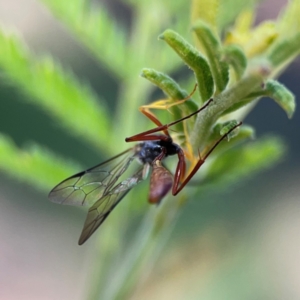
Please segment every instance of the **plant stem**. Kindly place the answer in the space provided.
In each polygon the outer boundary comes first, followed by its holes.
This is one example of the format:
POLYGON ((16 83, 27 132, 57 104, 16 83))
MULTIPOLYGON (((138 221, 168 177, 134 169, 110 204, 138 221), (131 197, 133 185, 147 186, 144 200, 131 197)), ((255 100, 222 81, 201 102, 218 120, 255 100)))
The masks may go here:
POLYGON ((217 120, 224 111, 236 103, 241 101, 249 94, 254 90, 258 88, 263 82, 263 76, 258 72, 249 75, 241 80, 233 86, 215 97, 213 101, 205 111, 205 112, 198 114, 193 131, 192 130, 190 141, 193 148, 194 153, 198 153, 198 149, 201 149, 205 143, 210 133, 210 128, 217 120))
MULTIPOLYGON (((150 272, 149 267, 154 265, 166 243, 174 227, 176 218, 178 213, 182 197, 174 204, 174 199, 169 198, 164 200, 160 207, 153 207, 145 217, 142 225, 128 251, 127 254, 124 255, 122 250, 122 261, 116 266, 117 270, 112 273, 113 278, 109 282, 111 283, 104 292, 99 299, 115 300, 120 299, 126 299, 130 294, 134 286, 140 279, 141 270, 148 270, 147 275, 150 272), (151 261, 152 264, 148 263, 151 261)), ((147 276, 143 273, 143 279, 147 276)))

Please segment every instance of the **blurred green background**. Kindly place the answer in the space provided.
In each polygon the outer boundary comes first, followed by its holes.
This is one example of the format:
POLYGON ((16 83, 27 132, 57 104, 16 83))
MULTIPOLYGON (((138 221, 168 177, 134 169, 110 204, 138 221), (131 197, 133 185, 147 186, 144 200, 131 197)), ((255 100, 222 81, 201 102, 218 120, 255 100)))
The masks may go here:
MULTIPOLYGON (((213 194, 198 196, 204 199, 191 199, 183 209, 170 240, 158 262, 135 292, 131 299, 300 299, 300 209, 299 194, 300 162, 299 158, 300 146, 299 131, 300 123, 298 110, 291 120, 287 119, 284 112, 268 98, 261 101, 245 121, 256 128, 258 136, 273 133, 284 138, 289 149, 284 159, 275 167, 227 189, 218 190, 213 194)), ((82 247, 77 246, 77 240, 82 227, 86 212, 78 208, 56 205, 48 201, 47 196, 31 187, 0 174, 0 299, 85 299, 87 274, 92 263, 89 255, 93 242, 82 247)), ((110 99, 109 108, 113 110, 118 86, 117 81, 80 46, 73 39, 66 29, 54 19, 40 3, 29 0, 0 0, 0 22, 7 27, 17 28, 31 49, 37 54, 50 53, 58 59, 62 65, 68 67, 84 82, 88 82, 96 92, 100 92, 110 99)), ((22 101, 23 95, 1 75, 0 104, 0 131, 12 137, 17 146, 23 146, 30 141, 34 141, 64 156, 79 161, 83 166, 90 167, 100 162, 103 158, 79 140, 68 134, 44 112, 22 101)), ((300 99, 299 79, 300 63, 298 58, 279 79, 300 99)), ((122 2, 106 0, 104 5, 126 26, 130 26, 130 11, 122 2)), ((284 1, 269 0, 261 4, 258 13, 258 21, 276 16, 284 1)), ((144 80, 136 74, 136 84, 144 80)), ((120 135, 120 144, 125 139, 120 135)))

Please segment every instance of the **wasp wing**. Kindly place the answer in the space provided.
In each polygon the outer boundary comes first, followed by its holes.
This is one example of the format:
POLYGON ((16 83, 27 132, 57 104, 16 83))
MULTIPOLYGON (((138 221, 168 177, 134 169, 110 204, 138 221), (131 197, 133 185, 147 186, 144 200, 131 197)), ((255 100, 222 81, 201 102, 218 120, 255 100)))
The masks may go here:
POLYGON ((85 206, 90 206, 107 194, 106 191, 110 190, 111 188, 126 170, 135 158, 135 154, 134 148, 130 148, 116 156, 94 167, 69 177, 53 188, 49 194, 50 201, 61 204, 85 206))
POLYGON ((111 190, 107 190, 105 194, 89 209, 86 219, 78 244, 81 245, 89 238, 104 221, 116 206, 126 195, 133 187, 144 179, 144 168, 139 170, 139 171, 129 178, 121 182, 115 186, 111 190))

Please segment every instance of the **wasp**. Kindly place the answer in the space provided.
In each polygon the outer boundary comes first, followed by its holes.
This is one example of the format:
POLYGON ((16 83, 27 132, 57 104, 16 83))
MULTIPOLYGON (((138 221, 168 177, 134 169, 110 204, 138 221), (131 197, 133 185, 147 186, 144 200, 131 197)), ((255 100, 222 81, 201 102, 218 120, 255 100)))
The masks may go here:
POLYGON ((104 221, 121 200, 125 197, 130 190, 139 183, 147 178, 147 175, 151 172, 150 179, 149 202, 158 204, 167 193, 171 190, 174 196, 178 194, 186 185, 196 173, 208 157, 221 141, 222 141, 234 130, 241 125, 241 122, 234 126, 225 134, 220 137, 203 157, 199 157, 190 172, 186 176, 186 160, 184 151, 180 145, 174 143, 168 129, 174 125, 187 119, 199 113, 207 107, 213 100, 211 99, 196 111, 173 122, 164 125, 156 118, 151 114, 150 119, 158 126, 150 130, 132 136, 125 139, 126 142, 139 142, 130 148, 100 164, 84 171, 78 173, 66 179, 53 188, 49 194, 49 199, 54 203, 84 206, 90 206, 78 244, 82 245, 96 230, 104 221), (163 161, 166 157, 177 155, 178 161, 174 175, 164 166, 163 161), (132 164, 134 160, 140 163, 134 172, 121 180, 122 175, 132 164))

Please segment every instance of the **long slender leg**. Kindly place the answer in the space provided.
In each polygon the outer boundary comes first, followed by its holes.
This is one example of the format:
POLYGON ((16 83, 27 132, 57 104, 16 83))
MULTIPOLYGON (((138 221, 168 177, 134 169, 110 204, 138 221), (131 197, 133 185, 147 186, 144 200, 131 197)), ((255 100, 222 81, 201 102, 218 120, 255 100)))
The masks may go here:
POLYGON ((179 150, 177 154, 178 156, 178 162, 174 176, 174 182, 173 187, 176 186, 178 186, 180 182, 184 180, 186 170, 186 166, 185 155, 182 149, 180 147, 179 150))
MULTIPOLYGON (((176 124, 193 116, 197 114, 208 106, 213 100, 214 99, 210 99, 206 104, 201 107, 196 111, 182 118, 170 123, 163 125, 157 127, 130 137, 126 138, 125 141, 128 142, 139 141, 148 140, 150 139, 144 138, 147 136, 148 138, 152 136, 149 134, 155 133, 160 131, 164 131, 168 129, 170 127, 176 124)), ((161 138, 158 138, 158 140, 161 140, 161 138)), ((152 139, 150 140, 156 140, 154 139, 150 138, 152 139)))
MULTIPOLYGON (((152 109, 168 109, 173 106, 181 104, 190 99, 196 90, 197 86, 197 84, 195 84, 193 91, 186 97, 184 99, 178 100, 168 99, 158 100, 148 105, 144 105, 139 108, 140 112, 142 113, 154 123, 158 126, 163 126, 163 125, 154 114, 154 113, 149 110, 152 109)), ((169 135, 168 131, 169 130, 166 129, 162 130, 164 134, 169 135)))
POLYGON ((198 161, 192 170, 186 178, 180 183, 179 179, 181 170, 180 170, 182 163, 180 157, 178 163, 175 175, 174 183, 172 189, 172 193, 174 196, 178 194, 185 186, 195 174, 205 161, 207 158, 213 151, 218 145, 221 141, 225 139, 231 132, 242 124, 242 122, 240 122, 232 128, 217 141, 213 146, 206 154, 203 158, 200 157, 198 161))

